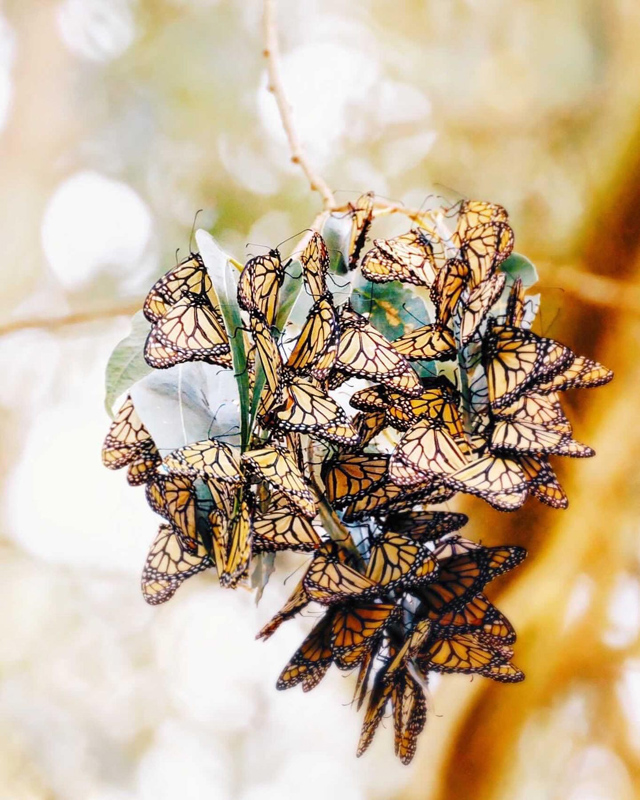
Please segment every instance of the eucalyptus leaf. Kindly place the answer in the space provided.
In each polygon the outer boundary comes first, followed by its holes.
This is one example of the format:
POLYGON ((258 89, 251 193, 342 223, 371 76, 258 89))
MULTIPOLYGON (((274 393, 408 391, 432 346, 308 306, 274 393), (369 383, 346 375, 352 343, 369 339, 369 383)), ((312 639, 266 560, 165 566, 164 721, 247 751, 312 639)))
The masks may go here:
POLYGON ((534 285, 538 280, 538 274, 536 268, 531 261, 524 256, 514 252, 500 265, 500 270, 507 275, 506 287, 508 290, 519 277, 525 289, 534 285))
POLYGON ((237 381, 232 370, 201 362, 186 362, 165 370, 155 370, 137 383, 131 390, 132 399, 138 415, 154 440, 162 455, 185 445, 209 438, 220 438, 232 446, 240 446, 240 413, 237 381))
POLYGON ((114 417, 113 406, 116 400, 138 381, 148 375, 153 370, 144 359, 144 346, 151 326, 144 316, 141 310, 132 317, 130 334, 117 345, 110 356, 106 369, 106 385, 105 404, 107 411, 112 418, 114 417))
POLYGON ((239 394, 241 435, 243 446, 247 448, 250 434, 249 419, 250 412, 249 379, 243 333, 243 323, 237 301, 237 269, 230 263, 230 259, 207 231, 199 229, 195 236, 200 253, 210 277, 219 302, 229 340, 239 394))
POLYGON ((344 276, 348 271, 347 265, 349 261, 349 244, 352 227, 352 217, 349 212, 339 213, 334 212, 327 219, 322 228, 321 233, 329 252, 331 258, 330 271, 344 276))
POLYGON ((397 338, 407 331, 430 323, 430 316, 422 300, 400 282, 396 281, 383 284, 374 284, 359 276, 355 284, 352 299, 352 305, 359 314, 370 314, 369 318, 372 323, 385 337, 391 341, 397 338))
POLYGON ((271 576, 275 570, 275 553, 261 553, 254 557, 252 561, 253 567, 251 578, 251 587, 257 590, 256 593, 255 604, 258 605, 263 595, 266 586, 271 576))

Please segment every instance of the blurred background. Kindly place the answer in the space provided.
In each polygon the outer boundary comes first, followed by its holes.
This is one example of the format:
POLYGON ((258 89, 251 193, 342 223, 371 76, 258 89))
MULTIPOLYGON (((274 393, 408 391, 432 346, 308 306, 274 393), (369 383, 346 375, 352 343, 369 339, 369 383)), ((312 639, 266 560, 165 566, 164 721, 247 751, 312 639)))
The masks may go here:
POLYGON ((129 489, 123 473, 108 473, 100 463, 100 446, 109 422, 103 403, 104 365, 153 279, 187 253, 195 211, 236 258, 245 259, 247 242, 272 245, 308 226, 320 204, 290 160, 263 69, 260 3, 225 0, 5 0, 0 3, 0 346, 1 588, 4 612, 0 615, 0 797, 15 800, 62 798, 89 800, 272 800, 336 798, 351 800, 623 800, 640 797, 640 491, 639 364, 640 348, 640 5, 634 0, 417 0, 413 2, 281 0, 279 6, 284 78, 310 158, 344 202, 367 190, 419 207, 429 192, 496 201, 509 208, 518 249, 540 268, 544 331, 617 371, 613 385, 567 396, 577 438, 596 447, 596 459, 557 464, 572 505, 564 513, 530 502, 516 515, 498 514, 479 501, 457 499, 453 508, 471 513, 470 535, 487 543, 524 543, 531 556, 514 574, 498 580, 490 593, 519 630, 515 661, 528 674, 525 683, 511 686, 456 675, 434 682, 429 720, 410 768, 396 762, 388 723, 363 760, 354 758, 361 719, 349 706, 353 681, 334 670, 313 693, 275 692, 275 678, 312 623, 307 617, 289 623, 267 644, 252 638, 292 589, 281 571, 257 608, 249 592, 222 592, 207 572, 189 581, 166 607, 147 608, 139 593, 139 572, 158 524, 139 489, 129 489))

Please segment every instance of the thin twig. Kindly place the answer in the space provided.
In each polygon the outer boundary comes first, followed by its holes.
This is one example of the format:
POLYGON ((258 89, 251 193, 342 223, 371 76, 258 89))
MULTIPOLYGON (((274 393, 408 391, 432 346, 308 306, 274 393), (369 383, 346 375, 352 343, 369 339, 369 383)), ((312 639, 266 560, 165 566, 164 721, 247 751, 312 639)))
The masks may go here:
POLYGON ((269 81, 268 90, 273 94, 277 104, 282 124, 289 143, 292 162, 299 165, 309 181, 311 190, 317 192, 321 195, 324 209, 330 210, 336 207, 335 197, 327 184, 311 165, 297 133, 293 118, 292 109, 287 99, 281 76, 276 11, 276 0, 264 0, 263 26, 264 34, 264 49, 263 54, 266 60, 269 81))
POLYGON ((76 312, 62 316, 48 318, 20 319, 0 325, 0 337, 25 330, 32 329, 42 329, 53 330, 68 326, 98 322, 108 319, 124 316, 131 316, 142 308, 143 298, 118 306, 81 312, 76 312))

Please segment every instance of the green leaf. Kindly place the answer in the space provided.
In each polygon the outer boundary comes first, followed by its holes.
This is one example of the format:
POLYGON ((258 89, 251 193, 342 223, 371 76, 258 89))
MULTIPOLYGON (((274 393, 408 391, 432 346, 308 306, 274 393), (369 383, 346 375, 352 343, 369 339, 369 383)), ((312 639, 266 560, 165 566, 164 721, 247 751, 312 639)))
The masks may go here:
POLYGON ((114 417, 113 405, 116 400, 138 381, 153 371, 144 358, 144 346, 151 326, 144 316, 141 310, 132 317, 130 334, 117 345, 110 356, 106 369, 106 382, 105 406, 110 416, 114 417))
POLYGON ((352 305, 357 312, 363 314, 370 314, 370 321, 386 338, 392 341, 402 335, 405 331, 429 324, 430 318, 427 310, 422 300, 413 292, 405 287, 402 283, 395 281, 384 284, 373 284, 360 276, 355 285, 352 297, 352 305))
POLYGON ((229 339, 240 403, 241 435, 243 449, 248 446, 250 434, 249 419, 250 412, 249 379, 243 334, 243 324, 237 301, 237 270, 230 262, 230 258, 219 246, 208 232, 201 229, 196 232, 195 238, 218 299, 229 339))
POLYGON ((252 588, 257 589, 255 602, 257 607, 261 599, 265 588, 271 576, 275 570, 275 553, 261 553, 253 558, 253 569, 251 577, 251 584, 252 588))
POLYGON ((531 261, 524 256, 514 252, 500 265, 500 270, 507 275, 506 289, 510 287, 519 277, 525 289, 534 285, 538 280, 538 274, 536 268, 531 261))
POLYGON ((347 212, 338 214, 336 213, 331 214, 325 222, 322 228, 321 233, 329 252, 331 258, 330 271, 344 276, 348 271, 347 265, 349 258, 348 248, 352 225, 352 218, 351 213, 347 212))

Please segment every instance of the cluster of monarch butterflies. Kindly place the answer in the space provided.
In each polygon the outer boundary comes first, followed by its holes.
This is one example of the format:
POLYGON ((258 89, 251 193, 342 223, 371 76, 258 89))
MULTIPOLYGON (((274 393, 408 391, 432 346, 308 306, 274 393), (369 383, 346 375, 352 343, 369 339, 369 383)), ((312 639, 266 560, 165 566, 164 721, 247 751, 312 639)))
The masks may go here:
MULTIPOLYGON (((287 603, 257 635, 264 640, 313 602, 324 612, 282 672, 277 687, 314 689, 333 663, 341 670, 357 670, 355 705, 367 707, 357 755, 365 752, 386 710, 393 711, 396 755, 409 763, 426 720, 428 673, 461 672, 513 683, 524 677, 511 661, 515 630, 484 594, 485 585, 523 560, 522 547, 484 547, 459 535, 467 516, 433 508, 461 492, 476 495, 503 512, 520 508, 529 494, 557 509, 568 503, 549 462, 551 455, 592 456, 594 451, 575 440, 559 399, 566 389, 603 385, 613 377, 608 369, 531 330, 536 305, 505 267, 514 245, 506 210, 495 204, 468 200, 395 238, 379 240, 361 257, 374 214, 373 196, 365 195, 348 209, 349 230, 343 249, 341 279, 357 269, 371 285, 395 282, 416 287, 429 319, 391 341, 373 323, 372 315, 348 301, 338 306, 331 291, 333 260, 321 233, 311 232, 299 253, 301 285, 310 298, 310 311, 288 348, 276 324, 287 267, 277 250, 249 259, 238 279, 237 304, 244 314, 249 384, 257 391, 255 425, 240 449, 212 437, 161 455, 128 396, 113 422, 103 446, 103 462, 111 469, 127 468, 131 485, 145 484, 148 504, 163 520, 142 573, 142 592, 147 603, 160 604, 171 598, 187 577, 213 568, 222 587, 246 585, 252 559, 259 554, 293 550, 310 554, 305 572, 287 603)), ((234 367, 228 333, 210 277, 200 255, 193 254, 154 284, 142 308, 151 326, 143 353, 150 367, 163 370, 193 360, 230 369, 234 367)))

